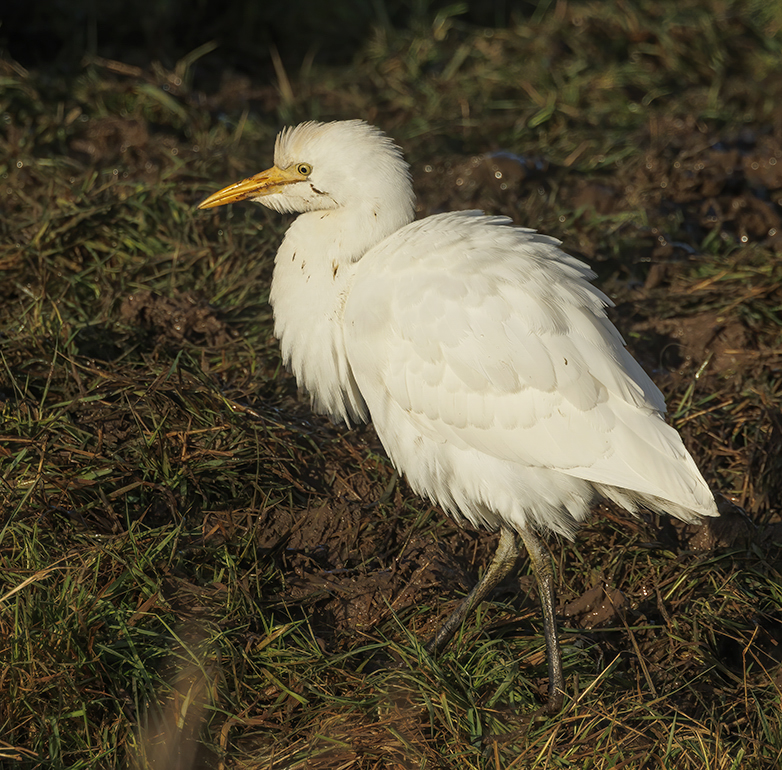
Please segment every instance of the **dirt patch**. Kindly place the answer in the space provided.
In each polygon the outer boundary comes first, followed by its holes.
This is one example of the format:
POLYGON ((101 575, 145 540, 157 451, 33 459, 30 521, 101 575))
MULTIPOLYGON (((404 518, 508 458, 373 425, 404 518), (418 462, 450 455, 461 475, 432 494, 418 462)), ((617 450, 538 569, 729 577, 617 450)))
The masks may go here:
POLYGON ((166 297, 148 291, 131 294, 122 302, 119 313, 120 322, 132 326, 140 326, 150 331, 161 341, 180 343, 186 341, 192 344, 211 348, 224 346, 236 339, 238 333, 219 318, 217 312, 207 303, 190 292, 176 294, 172 297, 166 297))
POLYGON ((442 156, 423 166, 423 174, 416 174, 415 186, 419 199, 419 216, 454 210, 480 209, 493 214, 502 213, 513 217, 530 185, 543 178, 552 168, 551 164, 543 158, 522 156, 506 151, 497 151, 468 157, 457 155, 442 156))
POLYGON ((782 142, 775 135, 746 130, 731 135, 708 128, 691 118, 676 118, 653 122, 638 142, 649 149, 637 161, 619 166, 611 176, 595 171, 587 177, 576 166, 579 157, 567 159, 559 166, 544 157, 524 156, 501 150, 471 157, 444 155, 415 170, 421 216, 447 210, 473 208, 508 215, 518 224, 539 228, 557 236, 560 224, 567 224, 565 249, 577 252, 590 260, 606 261, 599 217, 608 217, 608 227, 615 231, 623 213, 643 212, 648 225, 632 224, 643 220, 639 217, 621 226, 624 237, 634 229, 635 251, 623 257, 624 267, 644 263, 654 282, 666 277, 659 266, 697 254, 699 245, 713 238, 741 245, 753 243, 782 252, 782 142), (563 209, 573 211, 573 218, 550 219, 551 198, 563 209))
POLYGON ((765 533, 755 533, 755 529, 749 516, 737 505, 728 499, 718 495, 717 499, 720 517, 715 519, 709 519, 701 526, 684 525, 680 522, 671 522, 672 526, 680 527, 680 531, 685 533, 686 546, 693 550, 711 551, 720 548, 745 548, 752 540, 754 535, 758 534, 758 543, 773 542, 773 530, 769 527, 772 538, 767 540, 765 533))
MULTIPOLYGON (((406 609, 443 598, 445 614, 476 581, 478 569, 491 547, 491 536, 472 534, 480 538, 470 558, 463 551, 474 539, 466 531, 454 530, 442 540, 424 534, 411 536, 400 515, 378 517, 371 495, 367 501, 312 508, 305 511, 277 511, 263 519, 258 529, 258 542, 261 548, 280 554, 288 577, 279 598, 290 606, 305 606, 317 636, 329 647, 378 625, 392 613, 403 613, 406 609)), ((441 619, 439 614, 432 614, 431 627, 423 630, 424 635, 433 632, 441 619)), ((372 491, 376 495, 383 491, 378 487, 372 491)))
POLYGON ((708 369, 711 374, 729 375, 734 373, 747 362, 752 345, 750 334, 739 320, 709 311, 686 317, 660 318, 650 318, 634 323, 629 327, 633 336, 642 338, 645 343, 644 356, 650 369, 674 372, 698 370, 708 360, 708 369))
POLYGON ((572 601, 565 605, 563 615, 576 627, 586 629, 598 628, 616 624, 623 614, 629 602, 620 590, 601 585, 591 588, 572 601))
POLYGON ((724 135, 709 130, 694 119, 671 118, 657 123, 651 130, 657 135, 649 137, 649 150, 639 166, 624 176, 629 201, 642 203, 667 216, 679 209, 687 228, 697 224, 700 230, 692 233, 700 240, 709 232, 717 232, 721 238, 733 238, 739 243, 756 242, 774 250, 782 250, 782 143, 773 135, 745 129, 734 135, 724 135))

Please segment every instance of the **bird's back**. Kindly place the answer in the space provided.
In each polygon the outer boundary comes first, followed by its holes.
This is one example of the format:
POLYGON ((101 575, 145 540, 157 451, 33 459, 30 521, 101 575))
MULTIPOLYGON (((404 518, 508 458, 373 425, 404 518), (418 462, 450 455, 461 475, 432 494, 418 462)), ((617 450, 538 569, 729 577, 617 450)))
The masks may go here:
POLYGON ((348 360, 379 435, 395 465, 406 474, 413 488, 438 502, 455 515, 495 530, 504 520, 516 528, 543 527, 569 535, 587 514, 596 492, 613 499, 631 510, 644 503, 686 520, 717 514, 711 493, 675 431, 664 423, 664 397, 625 348, 621 337, 605 315, 608 298, 588 282, 594 276, 587 266, 562 252, 557 240, 509 225, 508 220, 472 212, 438 215, 406 226, 373 248, 359 261, 345 310, 344 333, 348 360))

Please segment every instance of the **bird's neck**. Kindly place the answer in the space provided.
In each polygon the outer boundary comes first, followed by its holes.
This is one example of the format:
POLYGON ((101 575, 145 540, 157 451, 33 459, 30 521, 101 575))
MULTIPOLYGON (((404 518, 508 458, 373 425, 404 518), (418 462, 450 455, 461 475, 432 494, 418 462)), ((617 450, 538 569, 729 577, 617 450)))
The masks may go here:
POLYGON ((356 262, 370 249, 413 220, 414 212, 412 201, 404 200, 395 205, 385 204, 373 197, 369 196, 349 207, 342 207, 326 211, 309 212, 300 216, 291 227, 289 235, 295 230, 308 233, 310 242, 319 251, 327 250, 331 259, 335 259, 344 264, 356 262))
POLYGON ((325 212, 310 212, 300 215, 290 227, 276 256, 270 297, 275 319, 275 335, 280 340, 283 359, 293 372, 300 387, 309 391, 315 411, 326 412, 338 421, 357 422, 367 419, 366 407, 354 379, 345 348, 343 329, 343 313, 359 260, 369 249, 412 220, 412 212, 399 212, 396 216, 375 212, 371 205, 352 211, 341 209, 325 212))

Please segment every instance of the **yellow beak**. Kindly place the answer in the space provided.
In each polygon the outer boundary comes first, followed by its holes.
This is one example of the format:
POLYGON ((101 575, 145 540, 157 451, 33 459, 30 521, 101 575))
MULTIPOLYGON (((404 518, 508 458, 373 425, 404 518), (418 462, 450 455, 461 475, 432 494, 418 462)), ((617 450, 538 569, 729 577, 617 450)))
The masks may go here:
POLYGON ((273 166, 272 168, 246 179, 228 186, 213 194, 199 204, 198 209, 207 209, 262 196, 278 193, 284 185, 305 180, 306 176, 301 174, 293 167, 283 169, 273 166))

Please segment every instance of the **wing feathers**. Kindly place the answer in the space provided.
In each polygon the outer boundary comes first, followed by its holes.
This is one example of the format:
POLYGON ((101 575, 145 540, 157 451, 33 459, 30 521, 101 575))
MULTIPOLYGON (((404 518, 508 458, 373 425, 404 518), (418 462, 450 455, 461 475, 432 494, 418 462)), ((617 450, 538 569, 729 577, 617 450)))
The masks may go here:
MULTIPOLYGON (((709 492, 677 433, 661 419, 665 408, 663 396, 624 347, 623 340, 604 313, 610 300, 587 282, 594 276, 585 265, 560 251, 556 240, 508 225, 504 218, 481 217, 473 212, 432 217, 402 229, 361 258, 345 312, 347 353, 382 439, 383 404, 397 404, 426 438, 531 468, 553 469, 597 484, 631 490, 627 499, 661 498, 685 509, 706 509, 709 492)), ((392 458, 403 470, 406 458, 392 458)))

